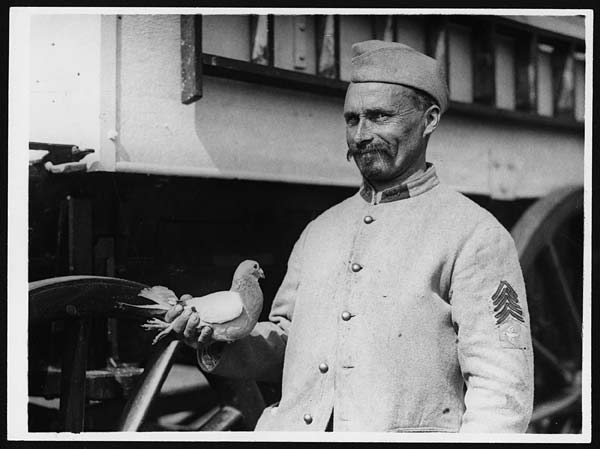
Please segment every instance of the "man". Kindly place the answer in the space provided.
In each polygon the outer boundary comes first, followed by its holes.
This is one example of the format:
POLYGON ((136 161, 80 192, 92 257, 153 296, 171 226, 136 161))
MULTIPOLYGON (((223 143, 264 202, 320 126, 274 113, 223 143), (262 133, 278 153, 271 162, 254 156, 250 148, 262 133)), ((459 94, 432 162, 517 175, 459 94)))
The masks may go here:
POLYGON ((223 376, 279 381, 283 369, 281 402, 266 409, 257 425, 257 430, 324 431, 328 426, 335 431, 463 432, 524 432, 532 410, 533 382, 532 349, 524 284, 513 242, 506 230, 488 213, 463 196, 439 184, 433 165, 425 163, 426 146, 448 104, 446 81, 435 60, 401 44, 369 41, 353 45, 352 75, 344 106, 349 159, 353 158, 363 177, 360 192, 323 213, 306 227, 291 253, 285 278, 273 302, 268 322, 258 323, 250 336, 227 346, 208 345, 211 329, 195 330, 199 317, 173 309, 168 315, 187 343, 196 348, 201 369, 223 376))

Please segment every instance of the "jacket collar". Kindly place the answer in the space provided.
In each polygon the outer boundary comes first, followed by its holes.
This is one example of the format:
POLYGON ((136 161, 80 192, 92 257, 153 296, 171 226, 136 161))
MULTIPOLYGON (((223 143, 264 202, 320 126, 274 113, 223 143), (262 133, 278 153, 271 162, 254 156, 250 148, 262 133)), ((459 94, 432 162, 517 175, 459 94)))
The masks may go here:
POLYGON ((425 172, 419 176, 377 193, 375 189, 367 180, 363 178, 363 183, 359 193, 364 200, 372 204, 385 203, 409 198, 417 196, 428 191, 439 184, 439 180, 436 174, 435 168, 431 163, 427 163, 425 172))

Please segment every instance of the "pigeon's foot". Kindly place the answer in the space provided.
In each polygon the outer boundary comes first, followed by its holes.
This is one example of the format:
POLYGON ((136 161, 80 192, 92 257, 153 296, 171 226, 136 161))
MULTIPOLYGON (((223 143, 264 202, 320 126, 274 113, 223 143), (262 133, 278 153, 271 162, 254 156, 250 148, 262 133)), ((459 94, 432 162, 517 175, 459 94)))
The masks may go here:
POLYGON ((156 335, 152 343, 154 345, 165 337, 170 333, 172 329, 172 325, 170 325, 162 331, 156 335))
POLYGON ((166 323, 166 322, 156 318, 152 318, 142 325, 143 328, 148 331, 153 330, 162 330, 155 337, 152 344, 155 344, 169 334, 173 328, 173 323, 166 323))
POLYGON ((170 324, 156 318, 151 318, 153 319, 148 320, 145 324, 141 325, 145 330, 163 330, 169 328, 170 328, 170 324))

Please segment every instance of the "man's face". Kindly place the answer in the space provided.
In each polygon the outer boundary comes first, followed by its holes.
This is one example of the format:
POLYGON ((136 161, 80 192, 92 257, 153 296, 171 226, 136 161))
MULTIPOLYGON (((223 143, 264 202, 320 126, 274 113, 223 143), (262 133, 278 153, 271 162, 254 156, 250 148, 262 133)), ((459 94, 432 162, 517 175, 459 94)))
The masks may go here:
POLYGON ((424 132, 426 127, 425 112, 416 108, 409 88, 398 85, 383 83, 351 83, 347 91, 344 109, 344 116, 346 123, 346 133, 348 148, 348 159, 353 158, 362 175, 377 187, 403 179, 425 164, 425 151, 427 140, 424 132))

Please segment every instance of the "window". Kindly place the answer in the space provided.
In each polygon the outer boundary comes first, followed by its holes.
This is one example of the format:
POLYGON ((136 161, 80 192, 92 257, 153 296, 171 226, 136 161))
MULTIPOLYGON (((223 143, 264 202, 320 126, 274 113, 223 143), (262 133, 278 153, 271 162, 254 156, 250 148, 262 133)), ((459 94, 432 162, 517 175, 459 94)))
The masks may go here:
POLYGON ((421 17, 409 16, 395 16, 396 30, 395 41, 403 43, 415 49, 424 53, 426 52, 426 31, 427 29, 425 19, 421 17))
POLYGON ((339 57, 338 32, 338 28, 335 17, 331 14, 326 16, 316 16, 317 40, 317 75, 327 78, 338 79, 339 57))
POLYGON ((515 34, 515 70, 516 74, 515 81, 515 109, 529 114, 537 111, 537 87, 538 73, 536 65, 537 63, 537 37, 528 33, 523 32, 515 34))
POLYGON ((255 64, 266 65, 272 65, 272 47, 269 42, 272 34, 269 31, 271 21, 268 16, 264 15, 250 15, 251 39, 250 38, 251 51, 251 62, 255 64))
POLYGON ((373 32, 372 19, 368 16, 340 16, 340 71, 341 69, 340 78, 345 81, 349 81, 351 71, 352 43, 373 39, 373 32))
POLYGON ((537 72, 538 76, 537 89, 537 113, 544 116, 552 116, 554 111, 553 107, 554 103, 554 92, 552 80, 552 70, 551 59, 554 49, 552 46, 543 44, 538 44, 537 63, 537 72))
POLYGON ((296 16, 278 16, 274 22, 274 66, 280 68, 287 70, 294 70, 313 75, 317 74, 317 62, 315 21, 309 16, 303 15, 296 16))
POLYGON ((372 39, 401 42, 437 58, 446 68, 451 100, 451 109, 460 113, 485 114, 511 120, 529 120, 543 124, 560 125, 580 129, 584 108, 584 42, 580 39, 561 35, 498 16, 321 15, 207 15, 202 17, 201 32, 202 39, 200 56, 203 64, 200 73, 333 95, 343 95, 350 77, 353 42, 372 39))
POLYGON ((496 107, 503 109, 514 110, 516 106, 516 39, 509 36, 497 35, 495 61, 496 99, 495 97, 496 107))
POLYGON ((449 56, 449 81, 450 99, 453 100, 468 103, 473 103, 473 62, 471 48, 471 34, 469 28, 463 26, 451 24, 448 29, 449 49, 448 58, 449 56))
POLYGON ((487 21, 476 21, 470 25, 472 43, 471 41, 471 46, 473 65, 473 101, 480 104, 491 106, 496 106, 496 76, 495 69, 497 46, 494 24, 487 21))
POLYGON ((573 118, 575 109, 574 106, 574 92, 575 88, 574 83, 574 46, 563 42, 556 42, 554 46, 554 51, 551 58, 552 78, 552 84, 554 100, 553 111, 555 117, 560 117, 573 118))
POLYGON ((396 20, 397 20, 396 16, 390 15, 377 15, 372 18, 373 34, 374 38, 378 40, 382 40, 388 42, 392 42, 397 41, 396 20))
POLYGON ((207 54, 211 54, 237 60, 246 61, 250 61, 250 47, 249 43, 250 35, 250 23, 249 16, 239 15, 204 15, 202 18, 202 51, 207 54), (226 32, 227 39, 222 38, 226 32))

